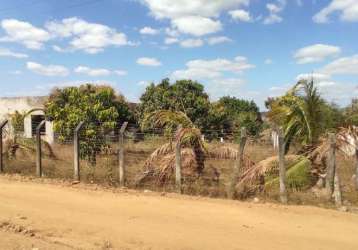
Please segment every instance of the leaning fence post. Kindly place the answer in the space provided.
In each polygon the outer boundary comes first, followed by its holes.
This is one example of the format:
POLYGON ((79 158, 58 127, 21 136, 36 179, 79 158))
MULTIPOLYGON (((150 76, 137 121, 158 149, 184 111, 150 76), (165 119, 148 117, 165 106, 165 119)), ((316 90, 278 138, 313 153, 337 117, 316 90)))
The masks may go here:
POLYGON ((36 128, 36 173, 38 177, 42 177, 42 159, 41 142, 41 129, 44 125, 46 121, 47 120, 44 120, 40 122, 40 123, 36 128))
POLYGON ((332 133, 330 133, 329 136, 329 145, 330 143, 329 152, 327 165, 326 176, 326 181, 325 185, 327 194, 329 198, 330 199, 334 190, 334 181, 336 168, 335 164, 336 160, 335 158, 336 140, 335 135, 332 133))
POLYGON ((119 182, 121 187, 125 186, 126 177, 126 173, 124 163, 124 133, 126 128, 128 124, 128 122, 124 122, 121 127, 119 133, 119 142, 118 147, 119 145, 118 154, 118 159, 119 167, 118 171, 119 175, 119 182))
POLYGON ((0 172, 3 172, 4 171, 3 158, 3 129, 8 122, 8 120, 3 121, 0 125, 0 172))
MULTIPOLYGON (((178 193, 182 193, 182 185, 181 166, 181 142, 179 141, 177 141, 175 151, 175 179, 176 189, 178 193)), ((182 128, 182 127, 180 124, 177 131, 179 132, 182 128)))
POLYGON ((241 127, 240 140, 239 149, 236 161, 235 161, 232 178, 230 184, 228 195, 228 196, 230 199, 234 199, 235 197, 236 191, 235 193, 237 180, 241 173, 242 169, 243 159, 244 155, 244 151, 247 139, 247 132, 245 127, 243 127, 242 129, 241 127))
POLYGON ((279 181, 280 197, 281 203, 286 204, 287 204, 288 200, 286 186, 286 175, 285 156, 285 145, 283 129, 279 127, 278 134, 278 141, 279 145, 278 149, 279 169, 279 181))
POLYGON ((80 146, 79 137, 79 133, 84 123, 83 121, 79 123, 75 129, 74 134, 74 180, 76 181, 80 181, 80 146))

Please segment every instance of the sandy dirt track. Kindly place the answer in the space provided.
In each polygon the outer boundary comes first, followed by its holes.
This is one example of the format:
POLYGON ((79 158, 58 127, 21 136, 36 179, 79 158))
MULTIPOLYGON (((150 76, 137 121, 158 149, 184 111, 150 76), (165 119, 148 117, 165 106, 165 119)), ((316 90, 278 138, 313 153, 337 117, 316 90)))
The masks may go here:
POLYGON ((131 192, 114 192, 100 190, 94 191, 78 187, 74 188, 59 185, 14 181, 0 176, 0 249, 158 249, 240 249, 244 250, 257 249, 326 249, 358 250, 358 215, 311 207, 283 206, 271 204, 257 204, 180 196, 172 194, 163 197, 159 194, 151 194, 131 192))

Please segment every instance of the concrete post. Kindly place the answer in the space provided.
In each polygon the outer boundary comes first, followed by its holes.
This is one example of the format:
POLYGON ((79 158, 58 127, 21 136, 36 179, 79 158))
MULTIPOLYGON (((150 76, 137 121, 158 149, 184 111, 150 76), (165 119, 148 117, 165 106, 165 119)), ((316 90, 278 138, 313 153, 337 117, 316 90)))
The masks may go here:
POLYGON ((336 138, 334 134, 330 132, 329 136, 329 140, 330 146, 327 164, 326 177, 326 189, 329 200, 330 199, 334 190, 334 186, 335 168, 336 168, 335 163, 336 159, 335 158, 336 142, 336 138))
POLYGON ((83 120, 82 122, 79 123, 75 129, 74 134, 74 180, 76 181, 80 181, 80 148, 79 137, 79 133, 81 129, 84 124, 83 120))
POLYGON ((280 197, 281 203, 286 204, 287 204, 288 200, 286 186, 286 175, 285 156, 285 150, 284 133, 282 128, 279 128, 278 135, 278 144, 279 148, 278 152, 279 164, 279 181, 280 197))
POLYGON ((238 155, 236 160, 235 163, 229 189, 228 196, 229 199, 234 199, 235 197, 236 191, 235 193, 236 185, 237 181, 241 173, 242 169, 243 160, 244 156, 244 151, 247 139, 247 131, 245 127, 243 127, 242 129, 241 127, 240 141, 238 155))
MULTIPOLYGON (((181 165, 181 144, 178 140, 176 143, 175 154, 175 179, 176 189, 178 193, 182 193, 182 184, 181 165)), ((182 128, 182 127, 180 124, 177 131, 179 132, 182 128)))
POLYGON ((3 129, 8 122, 8 120, 6 120, 1 123, 0 124, 0 172, 1 174, 4 170, 3 159, 3 129))
POLYGON ((43 120, 36 128, 36 173, 38 177, 42 177, 42 159, 41 142, 41 128, 45 125, 46 121, 47 120, 43 120))
POLYGON ((125 185, 126 177, 126 173, 124 163, 124 133, 126 128, 128 124, 128 122, 124 122, 121 127, 119 133, 119 139, 118 148, 119 146, 118 153, 118 160, 119 166, 118 164, 119 170, 118 168, 119 178, 119 182, 121 187, 124 187, 125 185))

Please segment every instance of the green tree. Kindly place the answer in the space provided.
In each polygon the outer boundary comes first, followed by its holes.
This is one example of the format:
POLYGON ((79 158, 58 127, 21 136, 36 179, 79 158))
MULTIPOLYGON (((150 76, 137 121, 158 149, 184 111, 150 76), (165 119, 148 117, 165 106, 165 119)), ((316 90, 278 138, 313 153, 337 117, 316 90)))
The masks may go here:
POLYGON ((144 121, 145 116, 153 112, 160 110, 167 110, 175 112, 184 112, 194 124, 200 128, 203 128, 207 126, 207 119, 210 108, 210 104, 208 94, 204 92, 204 87, 199 82, 188 80, 180 80, 170 85, 169 79, 165 79, 156 85, 153 83, 146 88, 145 92, 140 99, 140 105, 138 106, 137 113, 140 124, 144 121))
POLYGON ((125 121, 131 121, 132 117, 128 105, 123 96, 114 94, 116 93, 110 86, 99 86, 88 84, 78 87, 67 87, 61 89, 57 88, 52 91, 45 106, 45 112, 47 117, 54 122, 54 131, 59 135, 59 139, 63 141, 72 140, 74 128, 83 120, 84 124, 82 131, 85 140, 81 140, 80 151, 81 157, 88 159, 91 163, 95 164, 96 160, 96 155, 105 144, 104 135, 108 132, 118 128, 119 123, 125 121))
POLYGON ((354 98, 356 99, 352 99, 352 104, 345 108, 345 109, 346 121, 347 125, 351 125, 358 126, 358 98, 354 98))
POLYGON ((249 101, 241 99, 234 97, 226 96, 219 99, 220 100, 212 105, 211 120, 211 124, 221 126, 216 128, 235 132, 239 131, 241 127, 246 127, 249 133, 254 136, 259 134, 262 128, 262 122, 261 115, 259 109, 254 101, 249 101))

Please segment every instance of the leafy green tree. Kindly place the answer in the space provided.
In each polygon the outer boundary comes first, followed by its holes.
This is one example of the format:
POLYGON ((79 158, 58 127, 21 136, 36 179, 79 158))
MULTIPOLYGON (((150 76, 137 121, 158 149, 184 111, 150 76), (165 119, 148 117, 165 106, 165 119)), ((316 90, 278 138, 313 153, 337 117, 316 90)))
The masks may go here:
POLYGON ((347 125, 351 125, 358 126, 358 98, 354 98, 356 99, 353 99, 351 105, 350 105, 345 109, 346 121, 347 125))
POLYGON ((211 120, 212 118, 211 124, 217 124, 222 127, 220 129, 236 132, 240 130, 241 127, 246 127, 249 133, 254 136, 259 134, 262 128, 262 121, 260 112, 258 107, 254 101, 249 101, 241 99, 234 97, 226 96, 219 99, 220 100, 212 105, 211 120))
POLYGON ((105 145, 104 134, 118 128, 119 123, 125 121, 131 121, 132 116, 127 103, 122 95, 115 95, 115 91, 110 86, 99 86, 88 84, 78 87, 67 87, 61 89, 57 88, 52 91, 45 106, 45 111, 47 118, 54 121, 54 130, 58 135, 60 140, 64 141, 72 140, 75 127, 83 120, 84 124, 82 131, 84 138, 81 142, 80 153, 82 158, 87 158, 91 163, 95 164, 96 160, 96 155, 102 148, 105 145))
POLYGON ((344 110, 334 103, 329 103, 323 102, 322 107, 323 120, 321 124, 321 127, 324 132, 326 130, 337 131, 337 129, 341 127, 346 126, 347 120, 347 116, 344 112, 344 110))
POLYGON ((181 80, 171 84, 168 79, 164 79, 160 83, 156 85, 153 83, 146 88, 145 92, 140 99, 140 104, 137 110, 137 115, 141 124, 144 120, 145 116, 153 112, 160 110, 167 110, 175 112, 184 112, 194 124, 200 128, 207 126, 207 119, 210 108, 210 104, 208 94, 204 92, 204 87, 199 82, 188 80, 181 80))

